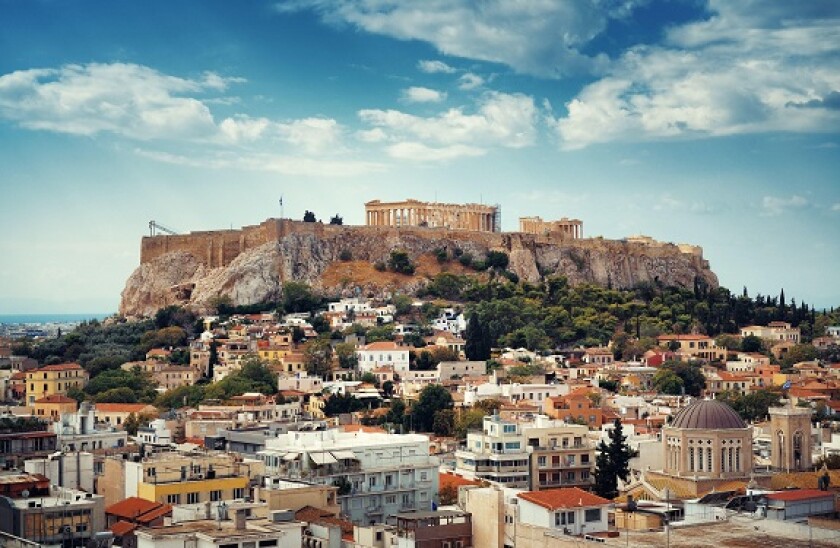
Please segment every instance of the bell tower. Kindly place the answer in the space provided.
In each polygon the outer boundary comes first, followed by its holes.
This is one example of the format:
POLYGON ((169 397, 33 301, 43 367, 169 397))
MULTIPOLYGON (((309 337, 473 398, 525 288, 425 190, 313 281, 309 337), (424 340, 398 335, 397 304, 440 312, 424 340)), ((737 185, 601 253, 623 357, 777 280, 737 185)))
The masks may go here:
POLYGON ((811 469, 812 465, 811 409, 800 407, 779 407, 769 409, 771 436, 771 465, 774 470, 787 472, 792 471, 806 471, 811 469))

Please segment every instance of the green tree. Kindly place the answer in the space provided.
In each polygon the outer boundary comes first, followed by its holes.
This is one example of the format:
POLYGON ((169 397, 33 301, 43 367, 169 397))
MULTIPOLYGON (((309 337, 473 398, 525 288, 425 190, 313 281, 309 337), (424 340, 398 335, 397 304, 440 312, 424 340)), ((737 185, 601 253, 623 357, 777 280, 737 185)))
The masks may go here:
POLYGON ((130 387, 119 387, 117 388, 110 389, 95 395, 95 403, 137 403, 137 398, 135 393, 130 387))
POLYGON ((453 405, 453 400, 451 395, 443 386, 435 384, 430 384, 423 388, 420 394, 418 401, 413 407, 411 413, 413 427, 418 431, 423 432, 432 432, 434 429, 434 419, 435 415, 438 411, 452 409, 453 405))
POLYGON ((308 373, 315 376, 323 377, 332 369, 332 348, 328 339, 320 338, 308 341, 304 349, 304 359, 306 367, 308 373))
POLYGON ((610 499, 615 498, 618 494, 618 478, 625 482, 629 477, 629 462, 636 454, 626 442, 626 437, 623 433, 623 428, 621 420, 617 418, 609 432, 609 445, 602 440, 597 448, 598 454, 596 459, 595 482, 595 490, 598 495, 610 499))
POLYGON ((811 361, 816 359, 818 355, 816 348, 810 344, 797 344, 788 350, 782 359, 781 362, 782 367, 789 368, 795 364, 800 362, 811 361))
POLYGON ((128 434, 135 437, 140 426, 140 421, 134 413, 130 413, 126 418, 123 424, 123 428, 128 434))
MULTIPOLYGON (((682 382, 686 394, 692 396, 699 397, 705 388, 705 377, 698 366, 683 362, 667 361, 660 368, 653 380, 655 386, 657 386, 657 377, 659 377, 660 383, 672 390, 674 389, 673 380, 667 373, 669 371, 674 373, 682 382)), ((663 393, 670 394, 679 394, 680 392, 670 392, 663 390, 663 393)))
POLYGON ((478 313, 473 313, 469 318, 465 334, 466 338, 465 349, 465 353, 468 360, 477 361, 484 361, 490 359, 490 346, 488 343, 488 334, 481 323, 480 317, 478 313))
POLYGON ((435 412, 434 416, 432 429, 435 434, 441 436, 450 436, 453 432, 455 417, 455 412, 451 409, 442 409, 435 412))
POLYGON ((684 388, 684 381, 671 369, 662 368, 653 376, 653 386, 659 394, 677 395, 681 394, 684 388))
POLYGON ((335 355, 337 356, 340 367, 344 369, 354 369, 358 364, 358 357, 355 350, 355 345, 348 343, 339 343, 334 348, 335 355))
POLYGON ((392 250, 388 262, 388 268, 394 272, 407 275, 412 275, 415 271, 415 267, 408 255, 404 250, 392 250))
POLYGON ((178 409, 184 407, 197 407, 205 398, 205 385, 189 385, 175 388, 159 395, 154 402, 155 406, 164 410, 178 409))
POLYGON ((741 351, 746 352, 761 352, 763 349, 763 343, 760 337, 749 335, 742 339, 741 344, 741 351))
POLYGON ((290 281, 283 284, 282 289, 282 301, 283 310, 288 313, 313 312, 320 304, 320 299, 313 294, 309 285, 303 282, 290 281))
POLYGON ((394 391, 394 382, 387 379, 382 385, 382 391, 385 398, 392 398, 394 391))
POLYGON ((508 268, 509 258, 506 253, 499 251, 488 251, 485 258, 485 266, 499 271, 503 271, 508 268))
POLYGON ((465 439, 467 434, 471 430, 477 430, 482 428, 485 412, 480 409, 471 409, 462 413, 455 421, 453 435, 459 439, 465 439))

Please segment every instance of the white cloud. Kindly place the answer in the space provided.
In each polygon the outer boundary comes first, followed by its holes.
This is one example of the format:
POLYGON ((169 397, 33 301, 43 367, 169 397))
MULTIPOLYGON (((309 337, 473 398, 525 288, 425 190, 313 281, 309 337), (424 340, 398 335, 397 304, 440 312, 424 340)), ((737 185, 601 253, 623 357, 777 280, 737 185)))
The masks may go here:
POLYGON ((166 75, 147 67, 123 63, 105 64, 92 63, 87 65, 66 65, 58 69, 38 69, 22 70, 0 76, 0 115, 26 128, 89 136, 104 132, 110 132, 141 140, 156 139, 199 138, 217 131, 209 108, 197 98, 183 96, 189 93, 197 94, 207 90, 223 90, 231 80, 207 72, 200 81, 166 75))
POLYGON ((420 60, 418 63, 418 68, 421 72, 428 73, 438 73, 451 74, 456 72, 455 68, 439 60, 420 60))
POLYGON ((402 91, 401 99, 405 102, 414 103, 435 103, 444 101, 447 97, 447 93, 424 87, 410 87, 402 91))
POLYGON ((773 196, 764 196, 761 203, 765 215, 779 215, 788 211, 803 209, 810 205, 809 201, 804 197, 797 195, 793 195, 788 198, 784 198, 773 196))
POLYGON ((379 127, 368 130, 361 130, 356 132, 355 134, 358 139, 362 141, 370 143, 374 143, 381 142, 387 140, 387 135, 383 129, 379 127))
POLYGON ((385 167, 382 163, 354 160, 328 159, 265 153, 218 153, 191 156, 137 148, 134 153, 146 158, 165 163, 204 169, 227 169, 277 173, 294 176, 333 177, 349 177, 385 171, 385 167))
POLYGON ((840 212, 840 203, 835 203, 830 207, 831 211, 833 211, 840 212))
POLYGON ((417 142, 401 142, 389 146, 385 149, 392 158, 416 161, 442 161, 454 159, 462 157, 471 157, 484 155, 486 150, 476 147, 467 145, 457 144, 439 147, 433 147, 417 142))
POLYGON ((567 106, 567 114, 557 120, 555 126, 564 148, 575 149, 602 142, 673 138, 691 138, 771 131, 811 132, 835 130, 840 124, 840 109, 833 109, 832 93, 840 88, 840 26, 837 18, 813 17, 799 13, 792 3, 789 8, 769 3, 712 2, 717 14, 708 20, 671 29, 665 46, 641 46, 628 50, 612 65, 607 76, 588 85, 567 106))
MULTIPOLYGON (((536 137, 537 110, 531 97, 520 94, 507 94, 496 92, 487 92, 479 99, 475 113, 466 113, 463 108, 452 108, 434 117, 422 117, 395 110, 363 110, 359 112, 360 120, 376 128, 381 128, 392 142, 419 143, 431 148, 443 146, 462 145, 479 148, 488 147, 522 148, 533 144, 536 137)), ((474 150, 466 148, 455 148, 446 153, 452 155, 458 151, 474 156, 474 150)))
POLYGON ((476 88, 482 86, 485 82, 484 78, 474 73, 469 72, 460 76, 458 80, 458 85, 459 89, 464 90, 471 90, 476 88))
POLYGON ((568 74, 600 69, 608 62, 605 55, 590 56, 579 51, 607 28, 608 19, 626 17, 634 6, 645 2, 553 1, 512 2, 508 0, 425 0, 421 2, 405 2, 398 0, 296 0, 290 4, 284 3, 277 5, 281 12, 314 9, 327 22, 339 25, 348 23, 369 32, 393 37, 402 40, 421 40, 432 44, 443 54, 505 64, 518 72, 555 78, 568 74))
POLYGON ((281 138, 287 142, 301 148, 310 153, 317 153, 329 150, 335 150, 340 147, 342 128, 335 120, 326 118, 306 118, 286 123, 282 123, 277 125, 281 138))

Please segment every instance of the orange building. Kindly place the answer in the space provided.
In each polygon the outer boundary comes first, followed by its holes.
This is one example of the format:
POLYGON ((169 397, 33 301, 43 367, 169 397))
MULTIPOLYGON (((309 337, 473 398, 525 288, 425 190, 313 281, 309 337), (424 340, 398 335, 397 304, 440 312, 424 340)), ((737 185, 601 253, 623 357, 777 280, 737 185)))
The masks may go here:
POLYGON ((568 423, 583 424, 595 429, 599 429, 603 423, 603 412, 601 408, 593 405, 592 400, 588 397, 589 392, 588 388, 578 388, 566 396, 554 397, 549 397, 544 400, 543 411, 549 417, 562 420, 568 423))

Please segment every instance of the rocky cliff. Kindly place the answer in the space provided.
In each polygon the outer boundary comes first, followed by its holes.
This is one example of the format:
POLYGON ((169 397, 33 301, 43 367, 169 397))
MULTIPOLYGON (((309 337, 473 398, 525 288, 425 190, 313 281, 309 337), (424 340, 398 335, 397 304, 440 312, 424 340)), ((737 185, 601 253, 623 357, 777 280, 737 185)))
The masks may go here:
POLYGON ((432 276, 444 270, 460 273, 471 273, 456 261, 439 264, 433 255, 436 249, 459 250, 479 258, 490 250, 504 251, 510 258, 510 269, 522 280, 537 282, 544 276, 556 273, 566 275, 572 284, 591 282, 621 288, 633 287, 639 283, 658 281, 667 285, 692 287, 697 276, 711 287, 717 287, 717 278, 703 258, 701 249, 669 244, 616 241, 599 239, 557 240, 548 237, 514 233, 482 233, 440 229, 331 226, 272 219, 259 225, 238 230, 193 233, 188 235, 144 237, 142 246, 141 264, 130 277, 122 294, 120 313, 128 317, 149 316, 161 307, 173 304, 187 305, 201 311, 207 309, 215 297, 226 296, 237 306, 278 299, 284 281, 303 281, 328 294, 353 294, 360 289, 363 294, 381 295, 396 291, 415 291, 432 276), (413 277, 377 271, 372 264, 386 260, 394 249, 404 249, 418 266, 413 277))

